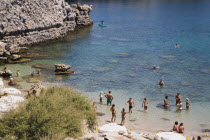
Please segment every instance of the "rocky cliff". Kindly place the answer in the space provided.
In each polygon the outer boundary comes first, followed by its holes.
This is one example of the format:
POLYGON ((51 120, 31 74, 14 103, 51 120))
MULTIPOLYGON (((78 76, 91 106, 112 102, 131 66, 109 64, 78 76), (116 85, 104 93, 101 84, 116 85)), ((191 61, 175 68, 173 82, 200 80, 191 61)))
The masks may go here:
MULTIPOLYGON (((0 41, 5 43, 10 44, 9 46, 21 46, 34 44, 42 42, 47 42, 45 41, 56 39, 66 35, 67 33, 75 30, 75 28, 84 26, 92 24, 92 22, 90 19, 90 12, 92 9, 92 7, 87 5, 78 5, 74 4, 70 5, 64 0, 1 0, 0 5, 0 41)), ((9 51, 11 47, 6 47, 6 50, 9 51)), ((2 51, 0 46, 0 52, 2 51)))

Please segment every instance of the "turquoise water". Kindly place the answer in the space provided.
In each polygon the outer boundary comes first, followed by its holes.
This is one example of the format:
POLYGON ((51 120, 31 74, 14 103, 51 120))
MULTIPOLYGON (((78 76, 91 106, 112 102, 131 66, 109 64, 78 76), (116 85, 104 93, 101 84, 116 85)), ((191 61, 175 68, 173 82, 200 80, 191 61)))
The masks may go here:
MULTIPOLYGON (((53 70, 43 71, 43 76, 49 77, 49 82, 63 82, 85 92, 85 94, 89 96, 98 103, 98 95, 101 90, 105 92, 112 90, 115 100, 112 102, 116 104, 118 112, 118 120, 120 123, 120 112, 123 107, 128 108, 125 104, 129 97, 133 97, 136 104, 133 114, 128 115, 126 123, 129 127, 137 129, 154 130, 170 130, 175 120, 184 123, 186 132, 195 134, 200 133, 202 128, 210 128, 210 67, 210 11, 210 1, 206 0, 185 0, 187 1, 175 0, 171 1, 165 0, 113 0, 101 1, 94 0, 92 1, 79 1, 83 4, 89 4, 93 5, 94 9, 91 13, 91 18, 95 23, 94 25, 78 32, 74 33, 74 36, 70 36, 61 41, 37 46, 31 50, 53 57, 49 59, 35 59, 29 64, 44 64, 52 66, 56 63, 63 63, 71 65, 73 70, 78 74, 64 77, 53 75, 53 70), (157 104, 162 103, 165 95, 169 95, 169 102, 174 105, 175 101, 174 97, 177 92, 181 92, 183 99, 189 98, 192 104, 189 111, 176 112, 175 105, 167 111, 157 107, 157 104), (148 112, 144 112, 141 107, 141 103, 144 97, 147 97, 149 101, 149 108, 148 112), (161 78, 165 83, 165 87, 161 88, 156 84, 161 78), (97 25, 102 19, 108 27, 102 28, 97 25), (153 65, 159 65, 160 69, 155 70, 151 69, 153 65), (180 44, 180 48, 175 48, 175 44, 180 44), (167 121, 162 118, 170 119, 167 121)), ((105 123, 110 117, 109 107, 102 105, 98 105, 98 111, 106 113, 101 123, 105 123)))

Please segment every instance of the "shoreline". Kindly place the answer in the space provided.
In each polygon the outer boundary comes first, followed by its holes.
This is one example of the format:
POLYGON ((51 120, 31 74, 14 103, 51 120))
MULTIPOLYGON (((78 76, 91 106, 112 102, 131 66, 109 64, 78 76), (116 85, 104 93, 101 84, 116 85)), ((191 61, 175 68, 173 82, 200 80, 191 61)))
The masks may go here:
MULTIPOLYGON (((92 101, 96 101, 97 102, 98 110, 97 112, 103 113, 106 115, 102 116, 97 116, 97 119, 99 123, 98 126, 101 126, 105 124, 110 123, 105 121, 109 120, 108 121, 111 119, 111 112, 109 112, 109 108, 110 110, 111 106, 107 106, 105 103, 105 101, 102 105, 98 104, 97 100, 93 99, 89 96, 88 95, 88 93, 86 93, 80 90, 76 89, 77 91, 82 92, 82 94, 86 96, 90 99, 92 99, 92 101)), ((132 119, 132 114, 130 114, 128 114, 128 117, 127 116, 125 126, 130 130, 137 132, 151 134, 149 135, 154 136, 156 133, 166 131, 170 131, 166 129, 165 130, 156 128, 152 130, 151 129, 147 129, 143 127, 136 125, 135 126, 135 122, 131 122, 132 119), (130 115, 131 115, 131 117, 129 117, 129 116, 130 115)), ((186 130, 184 134, 186 136, 196 136, 200 135, 206 138, 204 139, 206 140, 210 139, 210 135, 207 133, 198 132, 198 131, 194 133, 195 132, 191 133, 190 134, 189 129, 188 131, 186 127, 186 130)), ((26 90, 29 90, 25 87, 31 88, 29 87, 35 83, 27 83, 23 78, 23 80, 21 83, 24 88, 20 89, 22 93, 21 96, 25 96, 27 94, 26 90), (27 86, 24 85, 26 84, 27 86)), ((67 83, 58 82, 52 83, 48 81, 42 81, 43 83, 43 85, 48 85, 52 84, 61 85, 66 85, 67 83)), ((138 113, 140 111, 135 109, 134 110, 133 114, 138 113)), ((120 115, 118 114, 117 122, 119 123, 121 118, 119 117, 120 115)), ((6 86, 7 87, 11 87, 7 85, 7 80, 4 80, 4 82, 6 86)), ((142 114, 148 113, 152 113, 150 112, 146 112, 142 114)), ((33 69, 36 70, 40 70, 38 69, 33 69)), ((138 118, 141 119, 142 117, 138 118)), ((11 69, 12 71, 14 70, 12 69, 11 69)), ((14 78, 16 78, 15 75, 14 78)), ((25 76, 24 74, 23 77, 25 76)), ((119 114, 119 109, 118 112, 119 114)), ((21 76, 20 78, 22 78, 21 76)), ((30 75, 29 76, 30 78, 30 75)), ((44 75, 43 76, 44 78, 44 75)))
MULTIPOLYGON (((153 136, 159 132, 172 132, 168 130, 157 130, 159 129, 153 130, 149 130, 142 128, 138 127, 140 128, 133 127, 131 123, 130 124, 128 119, 127 118, 125 126, 129 131, 142 134, 149 134, 149 137, 155 137, 153 136)), ((111 122, 105 122, 103 121, 111 118, 111 113, 107 113, 106 111, 103 113, 107 114, 105 116, 101 116, 97 115, 97 119, 98 125, 97 127, 100 127, 106 124, 107 124, 111 122), (107 119, 104 119, 105 118, 107 119)), ((187 132, 186 131, 183 135, 187 137, 198 136, 198 135, 202 136, 205 140, 209 140, 210 139, 210 135, 205 135, 205 133, 200 133, 198 132, 197 134, 193 134, 193 135, 187 132), (203 135, 200 135, 201 134, 203 135)), ((21 94, 20 96, 25 98, 25 97, 27 94, 26 90, 29 90, 25 88, 21 89, 20 88, 21 94)), ((57 83, 43 82, 43 84, 44 86, 56 84, 54 85, 66 85, 63 83, 57 83)), ((82 92, 83 95, 87 96, 88 95, 83 92, 79 90, 77 91, 82 92)), ((5 79, 4 82, 6 86, 4 87, 11 87, 11 86, 6 85, 6 83, 5 79)), ((34 85, 34 83, 28 83, 28 86, 34 85)), ((113 136, 119 136, 119 134, 115 133, 117 134, 113 134, 113 136)), ((119 118, 118 120, 117 118, 117 122, 120 122, 119 118)), ((96 113, 98 112, 102 113, 104 112, 97 111, 96 113)), ((106 104, 101 105, 104 106, 106 106, 106 104)), ((108 106, 109 109, 112 106, 108 106)), ((23 82, 27 83, 26 81, 23 82)), ((87 97, 90 99, 92 98, 87 97)), ((95 133, 99 134, 98 132, 95 133)), ((96 105, 99 106, 99 104, 96 105)), ((127 138, 125 137, 124 137, 125 139, 127 138)), ((91 132, 90 134, 92 134, 91 132)))

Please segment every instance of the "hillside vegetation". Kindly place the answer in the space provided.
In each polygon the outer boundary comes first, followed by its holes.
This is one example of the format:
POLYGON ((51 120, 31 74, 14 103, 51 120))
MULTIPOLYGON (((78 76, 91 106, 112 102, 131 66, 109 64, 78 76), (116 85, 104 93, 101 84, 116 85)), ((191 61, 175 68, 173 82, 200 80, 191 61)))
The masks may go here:
POLYGON ((84 126, 83 122, 86 120, 87 124, 90 129, 94 127, 96 120, 96 118, 92 104, 87 98, 88 97, 83 96, 79 93, 67 87, 49 87, 42 91, 41 96, 37 97, 33 96, 29 97, 28 101, 24 105, 20 106, 18 110, 14 111, 10 111, 9 113, 4 115, 0 122, 0 139, 11 139, 18 140, 23 139, 23 140, 27 139, 31 140, 46 139, 57 139, 55 140, 63 139, 67 137, 72 137, 76 138, 82 135, 82 129, 84 126))

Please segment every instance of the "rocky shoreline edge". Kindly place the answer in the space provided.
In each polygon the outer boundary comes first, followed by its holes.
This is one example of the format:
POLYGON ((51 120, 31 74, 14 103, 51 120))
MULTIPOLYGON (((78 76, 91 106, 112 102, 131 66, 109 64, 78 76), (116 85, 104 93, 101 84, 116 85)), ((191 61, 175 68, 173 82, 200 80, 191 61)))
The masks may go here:
POLYGON ((87 5, 69 4, 63 0, 52 0, 54 1, 46 0, 2 0, 0 7, 0 63, 11 63, 26 62, 31 60, 24 57, 22 60, 21 52, 22 53, 28 50, 27 46, 45 42, 61 38, 74 31, 83 27, 94 24, 90 17, 90 13, 92 10, 92 6, 87 5))

